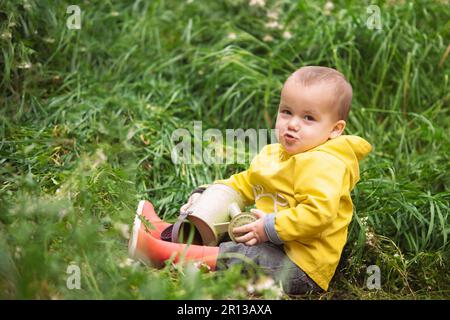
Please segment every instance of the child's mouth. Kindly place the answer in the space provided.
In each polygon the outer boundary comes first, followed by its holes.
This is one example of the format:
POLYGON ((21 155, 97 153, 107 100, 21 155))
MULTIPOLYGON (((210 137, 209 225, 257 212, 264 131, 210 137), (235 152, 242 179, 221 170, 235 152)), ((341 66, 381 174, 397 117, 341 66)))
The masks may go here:
POLYGON ((285 133, 284 136, 286 142, 291 143, 296 141, 297 140, 299 139, 291 134, 287 133, 285 133))

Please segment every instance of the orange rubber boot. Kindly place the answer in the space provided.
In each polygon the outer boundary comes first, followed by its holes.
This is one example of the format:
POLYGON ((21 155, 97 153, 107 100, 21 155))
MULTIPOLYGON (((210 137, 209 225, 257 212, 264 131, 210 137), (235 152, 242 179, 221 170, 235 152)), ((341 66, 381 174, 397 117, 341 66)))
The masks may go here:
MULTIPOLYGON (((150 224, 151 228, 147 228, 147 232, 148 232, 157 239, 161 239, 161 232, 166 228, 172 224, 165 222, 158 217, 151 202, 142 199, 139 203, 138 208, 136 212, 137 214, 135 218, 135 225, 136 223, 136 219, 140 220, 138 216, 143 216, 150 224)), ((141 222, 141 228, 145 228, 145 227, 141 222)))
POLYGON ((216 268, 217 257, 219 252, 219 247, 204 246, 196 245, 189 245, 181 243, 176 243, 164 241, 148 232, 137 215, 134 222, 132 234, 130 240, 128 249, 130 257, 135 259, 142 260, 156 267, 164 267, 164 262, 174 257, 173 263, 179 263, 183 257, 185 261, 195 261, 206 264, 211 270, 215 270, 216 268))

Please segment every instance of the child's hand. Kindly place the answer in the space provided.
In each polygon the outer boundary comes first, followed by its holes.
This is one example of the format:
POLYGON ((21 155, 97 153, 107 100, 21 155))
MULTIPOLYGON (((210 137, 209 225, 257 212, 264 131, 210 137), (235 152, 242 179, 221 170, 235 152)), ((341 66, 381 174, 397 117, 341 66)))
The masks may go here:
POLYGON ((235 237, 235 241, 245 243, 245 245, 250 246, 256 245, 265 242, 269 240, 266 234, 264 227, 264 217, 266 213, 260 210, 254 209, 249 210, 259 218, 256 221, 233 229, 233 233, 236 235, 237 234, 247 233, 244 235, 239 237, 235 237))
POLYGON ((201 193, 193 193, 189 198, 187 203, 180 207, 180 213, 184 212, 201 196, 201 193))

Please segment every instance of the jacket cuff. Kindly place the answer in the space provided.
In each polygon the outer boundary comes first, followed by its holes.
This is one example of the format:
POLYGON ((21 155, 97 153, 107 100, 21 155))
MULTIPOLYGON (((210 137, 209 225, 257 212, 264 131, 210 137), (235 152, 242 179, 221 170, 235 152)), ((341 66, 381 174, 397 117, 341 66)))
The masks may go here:
POLYGON ((267 235, 269 239, 269 241, 277 245, 280 245, 284 243, 280 238, 278 234, 275 229, 275 214, 271 213, 273 214, 266 214, 264 217, 264 228, 267 235))

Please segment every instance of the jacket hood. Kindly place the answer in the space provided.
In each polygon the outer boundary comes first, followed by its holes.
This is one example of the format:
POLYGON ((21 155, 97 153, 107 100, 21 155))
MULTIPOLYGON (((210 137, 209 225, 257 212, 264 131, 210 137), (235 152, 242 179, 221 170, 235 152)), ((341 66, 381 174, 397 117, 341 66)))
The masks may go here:
POLYGON ((369 142, 362 138, 357 136, 351 135, 342 135, 334 139, 329 140, 323 144, 312 149, 309 151, 322 151, 326 152, 335 156, 344 162, 347 166, 350 172, 351 176, 351 182, 353 186, 359 181, 359 161, 363 159, 371 152, 372 148, 369 142))

